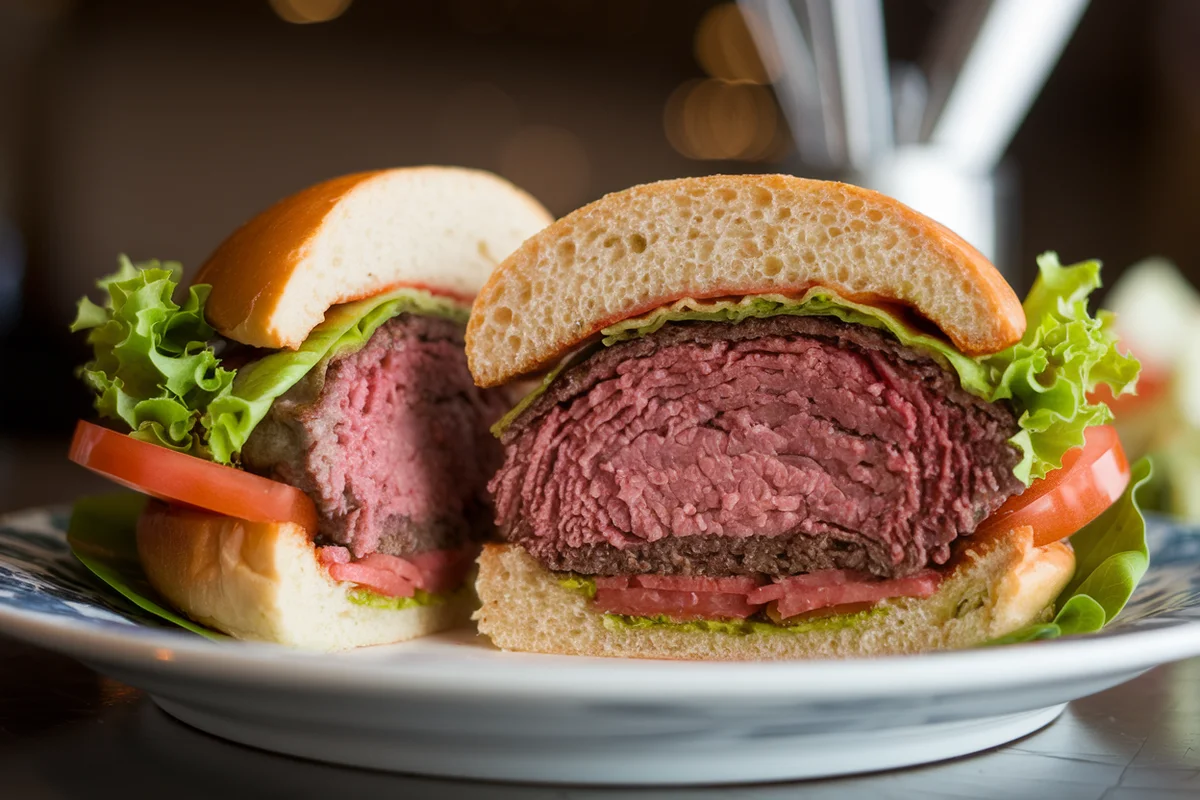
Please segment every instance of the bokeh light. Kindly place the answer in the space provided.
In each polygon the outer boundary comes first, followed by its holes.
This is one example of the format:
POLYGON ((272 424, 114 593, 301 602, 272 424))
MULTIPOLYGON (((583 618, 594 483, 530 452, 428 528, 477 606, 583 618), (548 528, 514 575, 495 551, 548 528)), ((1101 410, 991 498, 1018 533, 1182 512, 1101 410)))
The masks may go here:
POLYGON ((674 149, 686 157, 702 160, 764 160, 778 158, 782 153, 786 136, 774 98, 767 87, 748 81, 730 81, 711 78, 688 81, 677 88, 668 99, 664 113, 664 126, 667 137, 674 149))
POLYGON ((288 22, 299 24, 305 24, 330 21, 342 15, 350 5, 352 0, 269 0, 269 4, 279 17, 288 22))
POLYGON ((694 54, 698 62, 708 75, 728 81, 747 81, 758 84, 771 84, 778 78, 780 70, 779 59, 771 52, 760 53, 752 37, 744 12, 732 3, 723 3, 708 10, 698 23, 694 40, 694 54))
POLYGON ((751 33, 752 18, 734 3, 723 3, 709 9, 701 18, 694 33, 693 56, 710 78, 688 81, 676 88, 668 99, 664 111, 664 126, 667 138, 676 151, 689 158, 701 160, 774 160, 782 157, 790 147, 788 132, 769 87, 780 75, 780 60, 773 51, 760 52, 751 33))

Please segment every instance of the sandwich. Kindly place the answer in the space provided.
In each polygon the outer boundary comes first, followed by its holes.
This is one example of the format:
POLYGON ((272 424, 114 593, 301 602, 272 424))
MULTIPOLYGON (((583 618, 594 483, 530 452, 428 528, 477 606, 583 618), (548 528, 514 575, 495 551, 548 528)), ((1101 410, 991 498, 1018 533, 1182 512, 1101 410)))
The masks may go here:
POLYGON ((465 623, 474 602, 470 579, 479 545, 492 532, 492 509, 485 485, 503 457, 488 429, 510 405, 502 390, 476 388, 466 368, 463 339, 471 301, 497 261, 550 221, 547 212, 527 194, 492 174, 467 169, 426 167, 358 173, 326 181, 286 198, 244 224, 216 249, 183 292, 179 264, 122 260, 119 272, 101 281, 104 303, 82 299, 73 329, 86 332, 94 356, 78 373, 94 395, 99 422, 80 421, 70 453, 72 460, 151 497, 136 524, 137 553, 147 580, 162 598, 195 622, 239 638, 329 650, 406 640, 465 623))
POLYGON ((467 360, 477 385, 494 388, 539 375, 542 381, 496 425, 505 460, 490 484, 501 543, 486 545, 478 563, 479 629, 503 650, 675 659, 750 659, 865 656, 971 646, 1051 623, 1057 597, 1077 582, 1075 551, 1066 540, 1130 492, 1130 470, 1103 404, 1089 398, 1100 383, 1117 396, 1134 388, 1138 363, 1116 349, 1110 315, 1088 313, 1087 295, 1100 284, 1098 262, 1063 267, 1052 253, 1039 259, 1040 276, 1023 305, 994 266, 955 233, 886 196, 849 185, 783 176, 716 176, 659 182, 609 195, 551 224, 501 263, 474 302, 466 339, 467 360))

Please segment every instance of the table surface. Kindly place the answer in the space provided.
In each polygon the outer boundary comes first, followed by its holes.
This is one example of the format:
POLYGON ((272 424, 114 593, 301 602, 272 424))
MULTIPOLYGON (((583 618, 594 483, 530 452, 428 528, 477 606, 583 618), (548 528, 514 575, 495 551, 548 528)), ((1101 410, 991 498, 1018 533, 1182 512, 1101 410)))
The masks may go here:
POLYGON ((793 797, 867 797, 1012 798, 1043 797, 1118 800, 1141 798, 1192 798, 1200 796, 1200 658, 1158 668, 1126 684, 1071 704, 1062 717, 1045 729, 1006 746, 982 754, 933 765, 860 777, 743 787, 626 790, 525 786, 419 778, 330 766, 257 751, 222 741, 191 729, 163 714, 144 693, 100 675, 65 657, 0 636, 0 766, 5 798, 80 798, 115 795, 130 797, 210 798, 223 796, 485 798, 709 798, 748 800, 793 797))
MULTIPOLYGON (((866 776, 746 787, 626 790, 523 786, 427 779, 330 766, 266 753, 228 743, 188 728, 162 713, 143 692, 100 675, 70 659, 0 636, 0 798, 87 798, 101 796, 199 798, 256 796, 278 797, 372 797, 540 799, 593 798, 713 798, 745 800, 803 797, 1065 798, 1120 800, 1200 797, 1200 658, 1156 669, 1126 684, 1071 704, 1061 717, 1045 729, 993 751, 938 764, 866 776)), ((110 488, 103 480, 65 462, 65 441, 13 442, 0 440, 0 511, 67 501, 80 494, 110 488)))

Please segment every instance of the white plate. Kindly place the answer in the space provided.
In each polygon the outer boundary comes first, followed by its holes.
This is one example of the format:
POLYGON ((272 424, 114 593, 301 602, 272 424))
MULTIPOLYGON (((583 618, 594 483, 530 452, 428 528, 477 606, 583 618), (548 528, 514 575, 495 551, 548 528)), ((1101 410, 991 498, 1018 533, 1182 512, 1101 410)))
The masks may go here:
POLYGON ((312 759, 427 775, 581 784, 698 784, 768 781, 865 772, 944 759, 999 745, 1049 724, 1069 701, 1108 688, 1163 663, 1200 654, 1200 531, 1151 521, 1152 567, 1125 613, 1102 635, 1015 646, 898 658, 780 663, 687 663, 502 654, 467 630, 414 642, 335 655, 305 653, 267 645, 216 643, 165 625, 97 585, 66 549, 64 510, 36 510, 0 519, 0 631, 79 659, 116 679, 147 690, 164 710, 190 725, 234 741, 312 759))

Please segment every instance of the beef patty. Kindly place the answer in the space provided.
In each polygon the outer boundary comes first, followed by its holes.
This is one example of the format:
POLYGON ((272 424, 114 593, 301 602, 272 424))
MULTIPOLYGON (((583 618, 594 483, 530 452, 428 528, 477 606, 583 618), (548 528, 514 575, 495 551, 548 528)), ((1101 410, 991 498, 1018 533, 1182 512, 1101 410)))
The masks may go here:
POLYGON ((549 569, 594 574, 788 575, 828 568, 864 570, 882 577, 902 576, 949 558, 950 545, 1023 488, 1012 472, 1020 453, 1006 441, 1019 430, 1012 410, 965 393, 953 372, 881 331, 828 318, 780 316, 734 323, 671 324, 646 337, 605 348, 564 372, 505 432, 506 462, 491 483, 501 535, 520 544, 549 569))
POLYGON ((474 386, 465 361, 462 325, 439 317, 404 314, 380 326, 365 346, 354 353, 330 359, 277 400, 248 440, 241 456, 246 469, 298 487, 313 499, 318 509, 320 542, 347 546, 356 558, 375 552, 404 556, 436 549, 455 548, 490 533, 492 511, 485 484, 502 460, 502 449, 487 430, 506 409, 504 397, 495 390, 482 390, 474 386))

